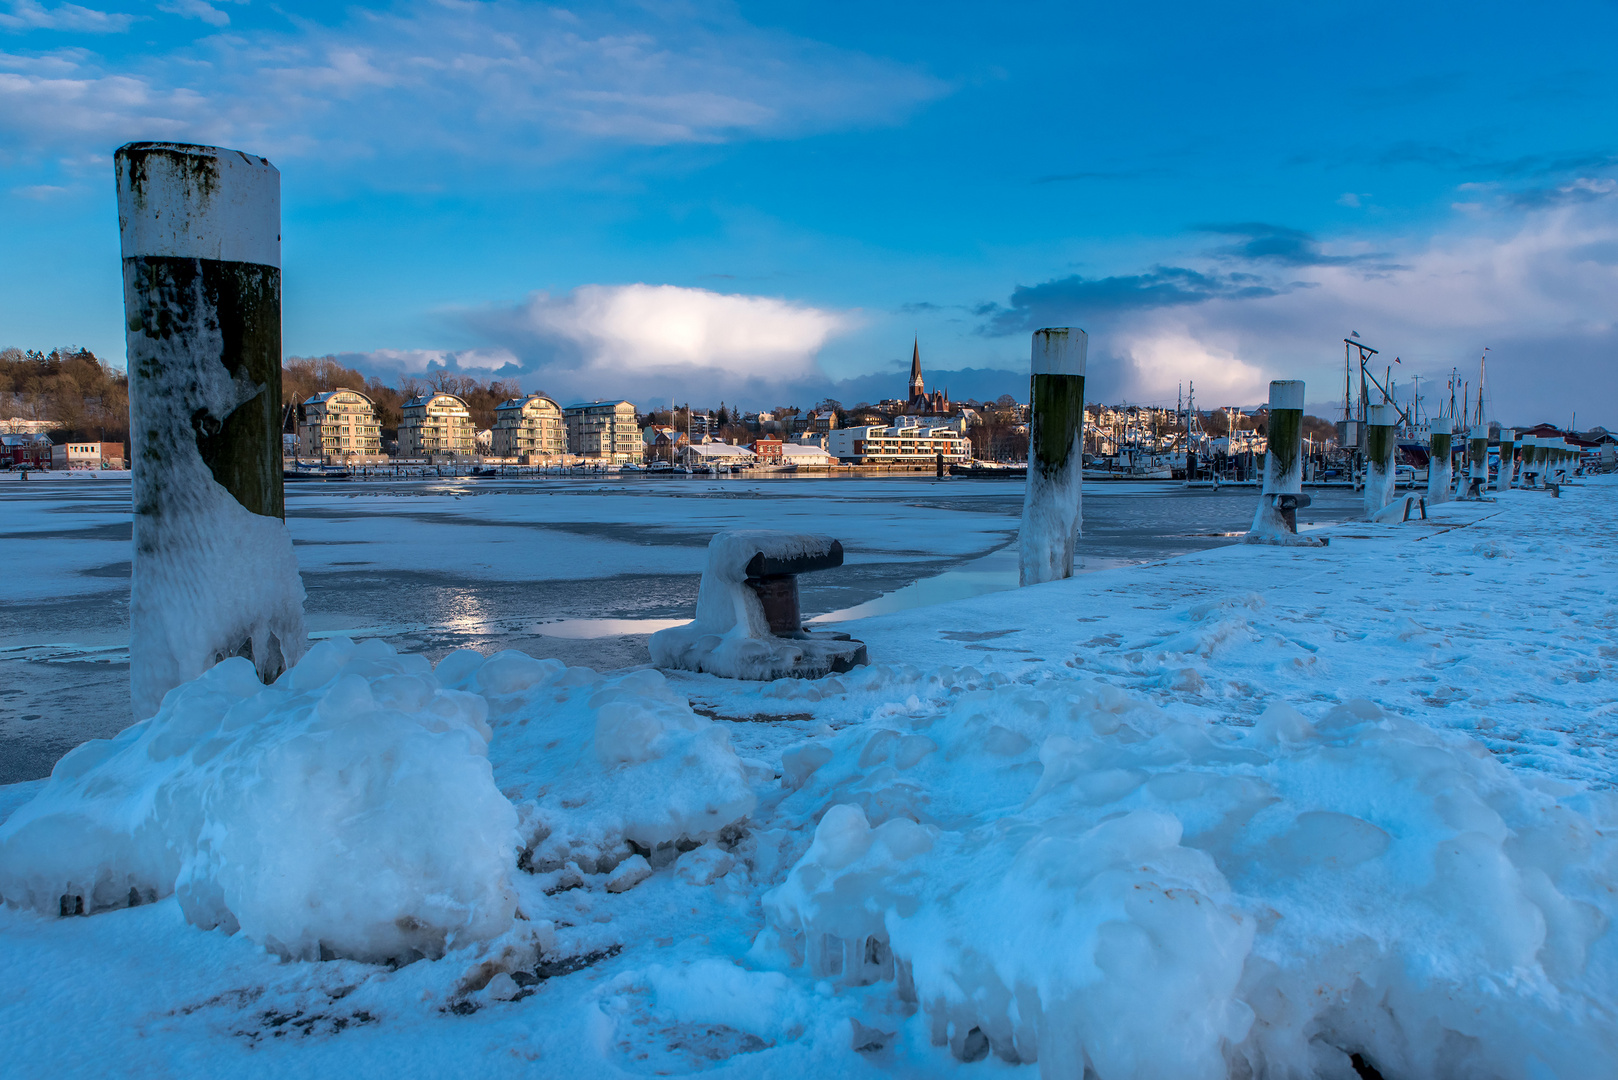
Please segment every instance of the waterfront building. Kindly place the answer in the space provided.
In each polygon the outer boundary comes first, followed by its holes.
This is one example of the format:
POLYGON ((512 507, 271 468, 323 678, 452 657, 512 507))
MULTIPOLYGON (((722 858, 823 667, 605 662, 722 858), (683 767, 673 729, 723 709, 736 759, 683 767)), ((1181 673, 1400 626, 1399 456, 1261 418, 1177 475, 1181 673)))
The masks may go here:
POLYGON ((839 464, 839 459, 826 452, 820 445, 796 443, 785 443, 778 448, 779 460, 782 465, 804 468, 825 468, 839 464))
POLYGON ((523 464, 538 464, 537 459, 560 459, 567 453, 567 432, 561 405, 543 394, 530 394, 524 397, 511 399, 497 406, 495 411, 496 421, 491 431, 490 450, 493 457, 520 459, 523 464))
POLYGON ((412 398, 403 404, 398 437, 400 456, 404 458, 470 458, 474 455, 475 441, 474 429, 467 404, 459 396, 442 392, 435 392, 412 398))
POLYGON ((921 465, 933 463, 941 453, 946 463, 962 463, 972 460, 970 444, 964 435, 948 426, 918 424, 914 418, 902 417, 895 424, 888 426, 867 425, 834 430, 828 433, 825 451, 845 464, 906 464, 921 465))
POLYGON ((52 446, 47 440, 45 445, 49 447, 49 464, 53 470, 80 469, 124 468, 124 444, 120 442, 73 441, 52 446))
POLYGON ((638 460, 642 455, 642 441, 633 404, 625 400, 603 401, 573 403, 564 409, 567 444, 572 454, 605 462, 622 463, 638 460))
POLYGON ((377 462, 383 460, 380 424, 374 402, 365 394, 344 387, 313 395, 302 403, 297 435, 301 456, 314 457, 333 464, 377 462))
POLYGON ((777 438, 762 437, 751 443, 751 449, 760 463, 771 465, 782 463, 783 441, 777 438))
POLYGON ((693 442, 679 448, 679 459, 682 464, 695 467, 712 466, 739 468, 754 466, 757 460, 753 452, 746 447, 720 442, 703 443, 693 442))

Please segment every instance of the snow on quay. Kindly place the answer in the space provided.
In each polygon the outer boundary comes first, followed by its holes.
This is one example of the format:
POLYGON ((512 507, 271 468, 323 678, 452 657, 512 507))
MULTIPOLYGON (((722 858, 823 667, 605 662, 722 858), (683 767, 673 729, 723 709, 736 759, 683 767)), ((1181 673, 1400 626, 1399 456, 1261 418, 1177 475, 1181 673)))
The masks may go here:
POLYGON ((170 693, 156 717, 65 757, 50 780, 0 790, 0 1031, 12 1075, 495 1075, 932 1076, 954 1072, 1055 1077, 1609 1077, 1618 1074, 1618 795, 1614 795, 1618 602, 1611 565, 1618 485, 1594 479, 1549 496, 1511 491, 1494 503, 1444 505, 1429 522, 1337 526, 1326 549, 1239 546, 859 622, 875 665, 823 680, 744 684, 691 673, 598 672, 516 654, 453 653, 434 667, 375 642, 325 641, 270 688, 233 660, 170 693))

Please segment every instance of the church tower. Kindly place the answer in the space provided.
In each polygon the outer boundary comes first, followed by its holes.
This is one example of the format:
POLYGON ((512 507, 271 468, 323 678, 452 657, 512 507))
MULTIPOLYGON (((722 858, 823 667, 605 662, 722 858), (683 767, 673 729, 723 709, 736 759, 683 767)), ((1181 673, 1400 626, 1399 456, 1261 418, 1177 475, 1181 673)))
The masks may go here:
POLYGON ((924 382, 919 357, 919 337, 913 347, 913 355, 909 387, 910 391, 910 400, 914 401, 925 394, 924 382))

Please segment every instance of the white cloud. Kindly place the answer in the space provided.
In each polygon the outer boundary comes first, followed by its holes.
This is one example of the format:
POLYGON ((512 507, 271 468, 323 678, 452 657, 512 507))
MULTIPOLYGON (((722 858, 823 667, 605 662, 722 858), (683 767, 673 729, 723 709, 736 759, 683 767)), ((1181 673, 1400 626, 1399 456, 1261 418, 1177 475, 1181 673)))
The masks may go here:
POLYGON ((722 293, 670 285, 589 285, 558 296, 536 293, 516 307, 457 312, 451 316, 491 343, 489 349, 472 351, 386 350, 340 358, 368 373, 398 378, 441 367, 477 377, 517 378, 526 388, 569 398, 626 397, 644 404, 677 395, 695 400, 769 400, 772 394, 825 392, 831 383, 816 360, 825 343, 858 324, 854 313, 832 311, 777 298, 722 293))
POLYGON ((93 33, 117 33, 126 31, 135 18, 130 15, 104 12, 69 3, 62 3, 48 8, 35 0, 10 0, 10 14, 0 14, 0 29, 17 32, 39 29, 74 31, 93 33))
MULTIPOLYGON (((271 155, 322 153, 328 158, 385 158, 407 166, 445 151, 473 163, 514 165, 604 142, 655 145, 783 136, 900 119, 948 87, 904 65, 753 27, 721 8, 708 11, 601 5, 574 14, 508 0, 468 5, 417 1, 383 13, 355 11, 335 27, 302 21, 294 32, 213 34, 169 52, 109 63, 88 52, 56 53, 54 71, 40 71, 30 58, 0 56, 0 135, 38 156, 63 156, 135 138, 175 138, 232 145, 271 155)), ((224 26, 226 13, 204 0, 166 0, 164 8, 224 26)), ((49 11, 27 2, 0 19, 66 18, 67 5, 49 11)))
MULTIPOLYGON (((194 18, 216 27, 223 27, 230 23, 229 15, 205 0, 163 0, 156 5, 159 10, 187 18, 194 18)), ((243 3, 247 0, 224 0, 224 2, 243 3)))

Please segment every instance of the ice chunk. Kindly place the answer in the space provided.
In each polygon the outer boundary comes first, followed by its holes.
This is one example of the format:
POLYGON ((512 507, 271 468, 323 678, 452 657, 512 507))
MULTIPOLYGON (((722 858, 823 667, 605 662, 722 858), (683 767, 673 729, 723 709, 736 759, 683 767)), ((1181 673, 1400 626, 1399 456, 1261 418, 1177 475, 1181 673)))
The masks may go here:
POLYGON ((751 956, 849 986, 889 985, 894 1010, 913 1002, 938 1043, 965 1061, 992 1053, 1008 1061, 1038 1061, 1043 1076, 1182 1077, 1351 1075, 1355 1053, 1387 1075, 1611 1076, 1618 1072, 1618 1024, 1608 1004, 1618 971, 1611 876, 1618 863, 1618 797, 1545 785, 1506 768, 1474 742, 1389 715, 1370 701, 1349 702, 1313 719, 1277 702, 1245 733, 1182 721, 1113 687, 1059 680, 963 693, 926 730, 937 748, 898 773, 896 733, 855 728, 815 742, 832 753, 782 805, 809 813, 827 805, 808 849, 764 900, 765 925, 751 956), (909 806, 874 828, 868 807, 892 805, 901 774, 909 806), (898 816, 925 806, 927 825, 898 816))
POLYGON ((169 693, 160 712, 108 741, 89 742, 63 758, 40 794, 0 826, 0 897, 43 911, 86 914, 176 894, 187 919, 200 926, 237 930, 282 956, 406 961, 502 933, 513 918, 517 813, 496 788, 487 757, 486 704, 479 696, 441 688, 420 658, 396 656, 384 643, 334 639, 320 644, 274 686, 264 687, 248 660, 230 659, 169 693))
POLYGON ((457 665, 458 686, 513 685, 513 671, 524 672, 516 682, 535 680, 508 694, 485 693, 495 734, 491 752, 501 788, 526 805, 524 832, 533 866, 559 867, 569 861, 617 863, 616 851, 627 841, 647 850, 684 841, 703 842, 748 816, 756 801, 743 763, 732 748, 726 728, 694 713, 687 699, 673 691, 661 673, 648 669, 608 678, 546 660, 548 675, 519 663, 522 654, 501 653, 481 666, 457 665), (485 674, 498 666, 498 678, 485 674))

